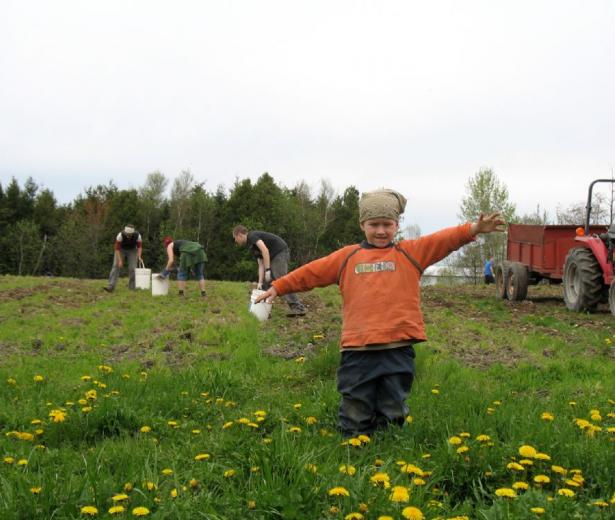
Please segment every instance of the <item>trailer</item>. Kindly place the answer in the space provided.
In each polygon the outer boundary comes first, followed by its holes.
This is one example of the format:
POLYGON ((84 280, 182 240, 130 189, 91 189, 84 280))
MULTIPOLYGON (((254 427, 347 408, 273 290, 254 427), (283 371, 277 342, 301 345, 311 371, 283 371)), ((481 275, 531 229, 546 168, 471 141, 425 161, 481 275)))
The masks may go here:
POLYGON ((615 315, 615 284, 613 284, 613 267, 615 263, 615 225, 590 225, 591 201, 593 185, 599 182, 615 182, 610 180, 595 180, 590 184, 588 199, 585 226, 563 225, 532 225, 510 224, 508 230, 507 249, 506 260, 496 265, 494 271, 497 297, 516 301, 524 300, 527 296, 528 286, 538 284, 542 279, 554 284, 563 283, 564 302, 569 309, 575 311, 593 311, 599 302, 608 302, 612 313, 615 315))

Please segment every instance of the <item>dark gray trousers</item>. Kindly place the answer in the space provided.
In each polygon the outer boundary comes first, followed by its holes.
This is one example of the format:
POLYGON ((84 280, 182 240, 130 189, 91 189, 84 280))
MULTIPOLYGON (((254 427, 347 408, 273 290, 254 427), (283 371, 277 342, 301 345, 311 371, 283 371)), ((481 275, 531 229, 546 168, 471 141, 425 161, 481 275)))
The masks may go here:
MULTIPOLYGON (((290 256, 289 250, 287 249, 277 254, 276 256, 271 259, 271 273, 274 280, 280 278, 288 273, 288 264, 290 256)), ((301 310, 305 310, 304 306, 295 293, 290 293, 283 296, 288 305, 292 309, 301 310)), ((269 284, 263 284, 267 287, 264 287, 265 291, 268 288, 269 284)))
POLYGON ((390 423, 402 425, 409 411, 406 401, 412 386, 415 370, 414 358, 415 354, 412 346, 383 350, 368 350, 354 351, 347 349, 342 352, 340 366, 337 373, 337 387, 341 397, 339 412, 339 428, 344 436, 353 436, 359 434, 370 434, 380 427, 386 426, 390 423))
MULTIPOLYGON (((130 290, 135 290, 135 270, 137 266, 137 248, 133 249, 121 249, 120 254, 126 266, 127 264, 129 275, 129 282, 128 286, 130 290)), ((116 262, 114 252, 114 262, 109 276, 108 285, 109 289, 114 290, 118 280, 121 271, 116 262)))

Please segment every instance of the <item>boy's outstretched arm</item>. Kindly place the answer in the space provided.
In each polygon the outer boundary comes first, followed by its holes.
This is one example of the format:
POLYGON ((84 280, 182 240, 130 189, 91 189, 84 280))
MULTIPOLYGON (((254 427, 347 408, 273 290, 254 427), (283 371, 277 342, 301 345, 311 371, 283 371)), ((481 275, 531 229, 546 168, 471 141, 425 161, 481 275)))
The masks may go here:
POLYGON ((483 233, 489 233, 495 231, 501 232, 505 230, 505 226, 506 222, 502 219, 500 213, 493 213, 486 216, 482 214, 479 216, 478 221, 472 223, 470 230, 471 234, 475 235, 483 233))

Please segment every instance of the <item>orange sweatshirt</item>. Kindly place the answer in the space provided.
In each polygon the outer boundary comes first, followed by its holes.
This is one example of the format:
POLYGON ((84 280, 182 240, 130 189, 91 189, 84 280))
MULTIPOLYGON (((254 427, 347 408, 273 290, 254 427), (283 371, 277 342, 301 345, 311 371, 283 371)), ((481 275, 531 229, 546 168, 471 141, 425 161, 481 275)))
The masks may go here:
POLYGON ((338 283, 343 301, 343 321, 341 343, 343 348, 362 347, 374 344, 383 344, 405 340, 422 341, 426 340, 423 317, 420 308, 420 277, 424 269, 442 259, 455 250, 473 240, 470 230, 471 223, 448 228, 415 240, 403 240, 395 246, 384 248, 376 248, 367 244, 347 246, 327 256, 311 262, 274 281, 273 285, 279 295, 303 291, 338 283), (404 251, 418 263, 418 268, 410 261, 404 251))

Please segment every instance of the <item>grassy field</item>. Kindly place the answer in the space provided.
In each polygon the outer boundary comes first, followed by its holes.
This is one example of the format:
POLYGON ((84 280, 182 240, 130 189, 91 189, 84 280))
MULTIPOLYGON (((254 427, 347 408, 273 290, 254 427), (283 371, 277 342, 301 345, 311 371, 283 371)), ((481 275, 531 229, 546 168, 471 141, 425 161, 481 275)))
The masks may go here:
POLYGON ((208 281, 208 299, 201 299, 192 281, 185 296, 152 297, 148 292, 129 293, 124 285, 112 296, 100 291, 105 282, 62 279, 0 277, 0 519, 131 518, 139 516, 161 519, 394 519, 615 518, 615 318, 604 308, 591 315, 566 312, 557 287, 530 288, 530 300, 519 303, 497 301, 487 287, 430 287, 423 290, 423 305, 430 341, 417 346, 417 376, 409 401, 411 413, 404 428, 393 428, 369 438, 342 439, 335 429, 338 400, 334 379, 339 358, 340 302, 335 287, 303 295, 310 313, 304 318, 285 318, 283 304, 275 304, 272 319, 261 325, 248 312, 249 285, 208 281))

